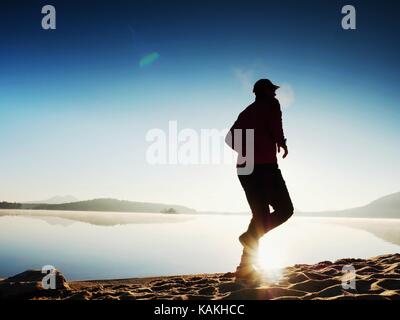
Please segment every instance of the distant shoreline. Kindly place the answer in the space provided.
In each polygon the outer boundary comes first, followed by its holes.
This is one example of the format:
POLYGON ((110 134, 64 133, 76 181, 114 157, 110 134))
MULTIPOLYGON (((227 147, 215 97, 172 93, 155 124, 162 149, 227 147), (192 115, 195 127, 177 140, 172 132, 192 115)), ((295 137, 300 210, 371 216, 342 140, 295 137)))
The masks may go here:
POLYGON ((107 198, 97 199, 58 204, 36 203, 20 203, 0 202, 0 209, 19 209, 42 210, 78 211, 114 212, 145 212, 152 213, 156 212, 168 214, 187 213, 195 213, 196 210, 184 206, 172 204, 153 203, 145 202, 137 202, 107 198))
MULTIPOLYGON (((232 212, 202 211, 196 211, 195 209, 180 205, 157 203, 128 201, 109 198, 101 198, 90 200, 55 204, 45 203, 13 203, 4 201, 0 203, 0 209, 20 209, 43 210, 80 211, 105 212, 125 212, 156 213, 154 212, 169 214, 208 214, 231 215, 246 215, 250 212, 232 212)), ((364 206, 342 210, 334 210, 314 212, 310 212, 295 210, 296 216, 313 217, 336 217, 345 218, 350 217, 355 218, 400 219, 400 191, 380 198, 364 206)))
MULTIPOLYGON (((28 211, 28 210, 33 212, 38 211, 61 212, 81 212, 104 213, 144 213, 152 215, 153 214, 178 215, 212 215, 235 216, 247 216, 251 215, 251 212, 220 212, 204 211, 182 212, 170 212, 142 211, 128 211, 108 210, 104 209, 92 210, 71 209, 53 208, 44 208, 40 207, 30 208, 31 207, 23 208, 0 208, 0 212, 10 210, 24 211, 28 211)), ((334 218, 357 219, 375 219, 396 220, 400 219, 400 213, 398 218, 396 215, 395 217, 383 215, 367 216, 360 215, 358 216, 349 216, 342 214, 335 214, 335 211, 331 212, 303 212, 295 211, 294 215, 295 217, 310 218, 334 218)))

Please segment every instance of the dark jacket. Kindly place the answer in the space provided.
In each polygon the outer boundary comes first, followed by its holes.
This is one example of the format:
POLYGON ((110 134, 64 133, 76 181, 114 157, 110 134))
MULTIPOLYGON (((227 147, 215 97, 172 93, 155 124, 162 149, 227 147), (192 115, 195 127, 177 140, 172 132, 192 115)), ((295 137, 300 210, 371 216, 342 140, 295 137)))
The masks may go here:
MULTIPOLYGON (((258 99, 239 114, 238 118, 235 122, 230 130, 232 137, 234 137, 233 129, 242 129, 242 144, 244 144, 243 148, 245 151, 245 133, 244 129, 254 129, 254 163, 258 164, 267 163, 277 163, 277 145, 283 146, 286 142, 283 131, 282 124, 282 114, 279 102, 276 98, 270 98, 268 99, 258 99)), ((230 147, 234 149, 235 145, 234 138, 230 141, 227 136, 226 141, 230 147)), ((243 153, 238 155, 238 163, 240 162, 241 156, 245 156, 245 152, 241 152, 243 153)), ((239 150, 234 150, 238 152, 239 150)))

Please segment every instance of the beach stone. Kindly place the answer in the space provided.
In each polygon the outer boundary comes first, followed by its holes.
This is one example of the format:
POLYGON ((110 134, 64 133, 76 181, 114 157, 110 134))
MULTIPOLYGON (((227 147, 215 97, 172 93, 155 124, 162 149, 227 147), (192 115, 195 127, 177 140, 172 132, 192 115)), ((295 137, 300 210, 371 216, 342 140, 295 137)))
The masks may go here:
POLYGON ((0 282, 0 298, 29 298, 35 295, 56 295, 55 291, 64 290, 71 290, 64 276, 58 270, 55 272, 56 280, 56 290, 50 289, 47 290, 43 288, 42 283, 42 279, 46 274, 42 273, 41 270, 28 270, 13 276, 5 279, 0 282))
MULTIPOLYGON (((28 270, 21 273, 11 277, 5 279, 3 282, 8 282, 8 283, 12 282, 16 283, 17 282, 39 282, 41 286, 42 279, 46 275, 40 271, 42 270, 28 270)), ((70 288, 65 278, 61 272, 57 270, 55 271, 56 281, 56 290, 58 290, 62 289, 66 290, 70 289, 70 288)))
POLYGON ((2 281, 0 284, 0 299, 4 299, 25 298, 29 298, 33 296, 39 292, 39 291, 43 290, 39 282, 9 282, 9 283, 2 281))

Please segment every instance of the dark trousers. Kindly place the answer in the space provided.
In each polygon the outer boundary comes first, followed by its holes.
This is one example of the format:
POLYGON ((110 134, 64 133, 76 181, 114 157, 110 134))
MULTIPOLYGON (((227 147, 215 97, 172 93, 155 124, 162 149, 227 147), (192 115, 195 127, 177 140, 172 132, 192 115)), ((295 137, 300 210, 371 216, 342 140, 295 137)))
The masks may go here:
POLYGON ((241 184, 244 190, 253 215, 250 223, 247 232, 257 240, 261 238, 264 234, 285 222, 293 215, 294 208, 284 180, 277 164, 255 164, 253 173, 249 175, 238 175, 241 184), (269 206, 270 204, 274 211, 270 212, 269 206))

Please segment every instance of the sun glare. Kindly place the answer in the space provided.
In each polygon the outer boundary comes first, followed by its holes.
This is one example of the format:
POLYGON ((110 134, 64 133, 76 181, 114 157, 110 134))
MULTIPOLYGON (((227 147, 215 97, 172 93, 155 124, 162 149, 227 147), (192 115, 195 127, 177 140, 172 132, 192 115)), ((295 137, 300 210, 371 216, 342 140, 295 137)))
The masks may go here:
POLYGON ((271 245, 271 239, 262 239, 260 243, 259 250, 259 263, 261 268, 266 269, 272 269, 285 267, 285 253, 281 247, 275 245, 271 245))
POLYGON ((283 274, 283 270, 285 266, 284 252, 276 246, 271 246, 267 239, 263 239, 260 244, 258 258, 256 265, 259 270, 264 274, 265 278, 273 282, 278 281, 282 278, 283 274))

